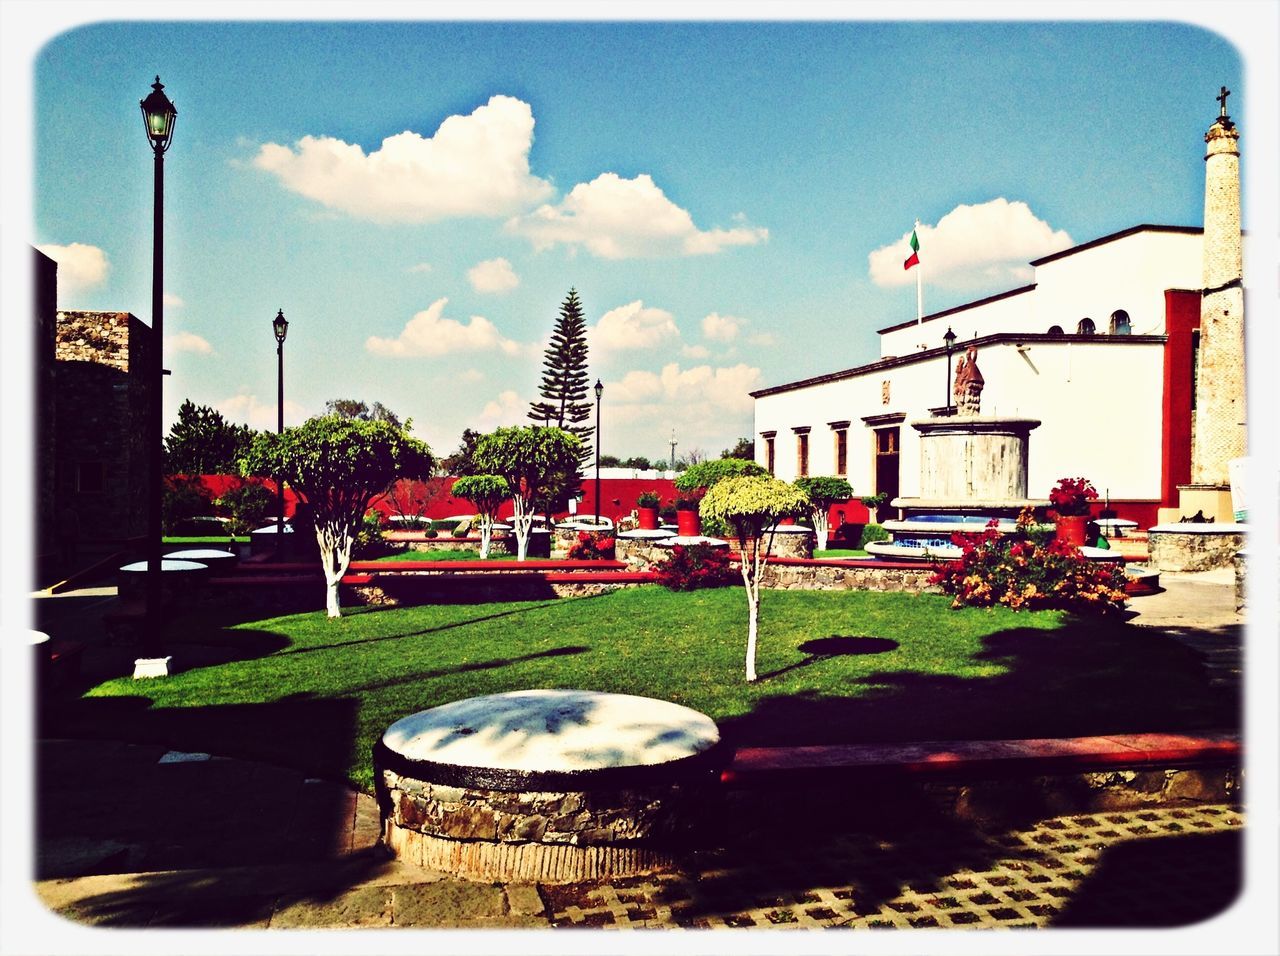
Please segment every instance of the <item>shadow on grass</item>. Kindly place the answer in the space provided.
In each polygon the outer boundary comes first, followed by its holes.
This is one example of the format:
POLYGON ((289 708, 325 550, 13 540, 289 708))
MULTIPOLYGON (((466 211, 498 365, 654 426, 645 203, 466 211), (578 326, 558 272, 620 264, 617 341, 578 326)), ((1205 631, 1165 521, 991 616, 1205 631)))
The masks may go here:
POLYGON ((799 661, 759 676, 759 680, 765 680, 806 667, 828 658, 838 656, 884 653, 897 649, 900 645, 897 641, 886 638, 859 636, 833 636, 809 640, 798 645, 798 650, 805 652, 808 656, 799 661))
POLYGON ((470 672, 489 670, 537 660, 590 652, 590 647, 578 645, 550 649, 507 658, 498 658, 485 661, 462 663, 448 667, 422 671, 391 679, 347 688, 348 693, 359 694, 446 676, 470 672))

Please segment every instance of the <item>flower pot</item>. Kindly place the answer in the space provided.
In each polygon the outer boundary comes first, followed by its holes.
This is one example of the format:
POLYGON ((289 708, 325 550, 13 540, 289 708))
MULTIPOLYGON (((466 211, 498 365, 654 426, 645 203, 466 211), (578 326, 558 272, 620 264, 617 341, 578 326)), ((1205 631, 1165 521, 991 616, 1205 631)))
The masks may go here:
POLYGON ((680 536, 696 537, 701 535, 700 515, 697 510, 687 509, 677 509, 677 531, 680 536))
POLYGON ((637 511, 640 530, 656 530, 658 527, 658 508, 656 507, 638 507, 637 511))
POLYGON ((1058 516, 1055 520, 1055 532, 1057 540, 1076 547, 1083 547, 1086 542, 1086 525, 1090 518, 1086 515, 1072 515, 1070 516, 1058 516))

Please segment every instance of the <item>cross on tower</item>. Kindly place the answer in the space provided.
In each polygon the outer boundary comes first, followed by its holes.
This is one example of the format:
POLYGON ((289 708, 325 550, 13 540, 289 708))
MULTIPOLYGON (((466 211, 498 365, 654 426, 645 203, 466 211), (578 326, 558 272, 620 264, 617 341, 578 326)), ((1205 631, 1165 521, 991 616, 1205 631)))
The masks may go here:
POLYGON ((1220 116, 1226 118, 1228 114, 1226 108, 1226 101, 1231 92, 1224 85, 1220 89, 1220 93, 1216 98, 1220 104, 1220 116))

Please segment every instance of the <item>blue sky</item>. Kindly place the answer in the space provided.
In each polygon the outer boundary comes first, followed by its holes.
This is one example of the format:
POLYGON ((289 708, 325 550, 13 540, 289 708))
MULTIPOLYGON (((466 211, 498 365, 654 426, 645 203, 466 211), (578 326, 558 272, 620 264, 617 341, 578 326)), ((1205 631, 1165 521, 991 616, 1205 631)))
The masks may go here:
POLYGON ((286 347, 286 423, 298 423, 338 396, 380 402, 402 414, 440 454, 456 448, 461 430, 522 422, 537 389, 543 349, 566 291, 577 288, 591 329, 591 376, 605 383, 602 451, 620 455, 665 456, 673 429, 681 452, 717 453, 751 431, 749 390, 862 363, 877 356, 876 329, 915 317, 915 282, 900 270, 913 220, 920 219, 926 313, 1027 282, 1029 259, 1140 223, 1201 224, 1203 132, 1216 113, 1218 87, 1229 86, 1248 165, 1248 99, 1242 54, 1223 37, 1191 24, 1105 22, 595 22, 124 22, 88 24, 51 39, 33 59, 36 126, 33 242, 60 260, 60 307, 123 310, 150 321, 151 161, 137 106, 157 72, 180 113, 166 164, 166 416, 186 397, 258 427, 275 427, 276 365, 270 322, 279 307, 292 323, 286 347))

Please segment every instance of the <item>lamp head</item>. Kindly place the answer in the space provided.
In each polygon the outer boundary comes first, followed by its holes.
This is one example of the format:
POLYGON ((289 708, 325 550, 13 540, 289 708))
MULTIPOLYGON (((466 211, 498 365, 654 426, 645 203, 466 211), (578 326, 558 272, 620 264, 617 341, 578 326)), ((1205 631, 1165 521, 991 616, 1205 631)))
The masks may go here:
POLYGON ((163 153, 170 146, 176 119, 177 111, 174 105, 163 92, 163 87, 157 75, 150 94, 144 99, 140 103, 147 135, 153 149, 158 153, 163 153))
POLYGON ((282 310, 278 310, 278 314, 272 322, 273 330, 276 341, 282 345, 285 340, 288 329, 288 322, 283 315, 282 310))
POLYGON ((594 391, 598 403, 601 400, 604 389, 602 382, 598 379, 594 387, 594 391))
POLYGON ((957 338, 956 335, 949 326, 944 336, 944 342, 948 350, 952 348, 957 338))

